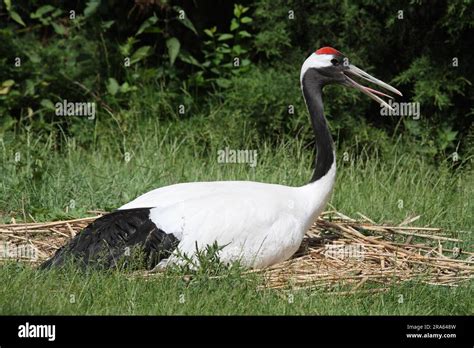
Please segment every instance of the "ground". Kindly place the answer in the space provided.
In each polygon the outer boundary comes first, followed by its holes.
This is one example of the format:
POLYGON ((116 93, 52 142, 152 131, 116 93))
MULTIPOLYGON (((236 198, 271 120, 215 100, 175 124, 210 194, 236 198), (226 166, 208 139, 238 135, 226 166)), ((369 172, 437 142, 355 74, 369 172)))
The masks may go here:
MULTIPOLYGON (((386 292, 366 292, 374 288, 373 284, 363 284, 355 294, 335 294, 322 288, 297 290, 290 287, 285 290, 262 288, 265 280, 258 274, 243 274, 241 270, 223 271, 218 278, 210 278, 205 272, 189 280, 182 274, 173 273, 155 278, 145 278, 118 272, 102 273, 98 272, 82 273, 73 269, 67 271, 39 272, 26 263, 7 262, 0 270, 0 284, 0 301, 1 314, 343 314, 473 314, 473 281, 454 287, 423 284, 422 279, 391 285, 386 292)), ((3 222, 20 221, 47 221, 88 216, 86 212, 94 209, 111 210, 150 189, 175 182, 205 180, 252 180, 297 185, 304 184, 311 172, 311 151, 301 151, 301 144, 297 141, 259 147, 258 165, 252 169, 245 164, 222 164, 217 162, 217 151, 203 152, 199 144, 178 139, 164 140, 163 134, 144 133, 147 139, 135 139, 136 145, 130 149, 131 159, 125 161, 115 144, 92 151, 80 148, 59 154, 47 148, 35 148, 36 152, 45 151, 47 159, 43 161, 40 173, 34 172, 35 167, 30 163, 20 166, 7 156, 2 163, 2 197, 0 201, 3 222), (27 180, 36 175, 41 177, 37 180, 27 180)), ((383 158, 372 154, 352 156, 346 162, 342 153, 338 153, 338 172, 334 194, 328 208, 352 216, 362 213, 378 223, 397 225, 408 218, 420 216, 415 225, 442 228, 446 237, 463 239, 454 246, 472 252, 473 196, 473 178, 469 171, 453 170, 449 162, 431 165, 420 157, 401 153, 394 146, 392 155, 383 158)), ((14 153, 15 147, 7 148, 6 153, 14 153)))

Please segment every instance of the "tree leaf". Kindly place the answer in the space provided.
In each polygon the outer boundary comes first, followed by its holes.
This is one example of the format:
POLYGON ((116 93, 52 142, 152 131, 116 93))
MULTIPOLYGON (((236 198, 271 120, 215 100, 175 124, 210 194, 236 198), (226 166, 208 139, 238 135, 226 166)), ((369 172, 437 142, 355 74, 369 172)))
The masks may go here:
POLYGON ((167 46, 170 63, 170 65, 173 65, 179 53, 180 47, 180 43, 178 39, 174 37, 170 38, 166 41, 166 46, 167 46))
POLYGON ((241 66, 245 67, 246 66, 250 65, 251 61, 248 59, 243 59, 241 63, 241 66))
POLYGON ((239 31, 238 35, 243 38, 247 38, 252 36, 251 34, 244 30, 243 31, 239 31))
POLYGON ((179 19, 178 17, 179 22, 181 22, 185 27, 189 29, 197 35, 198 35, 198 33, 193 24, 186 15, 183 19, 179 19))
POLYGON ((236 45, 232 47, 233 52, 237 55, 239 55, 244 52, 244 50, 240 45, 236 45))
POLYGON ((180 22, 186 27, 192 31, 197 35, 198 35, 197 31, 194 26, 192 22, 186 17, 184 19, 180 19, 180 22))
POLYGON ((214 35, 212 31, 208 29, 204 29, 204 33, 208 35, 208 36, 212 38, 214 35))
POLYGON ((109 78, 108 81, 107 87, 107 91, 112 95, 115 96, 119 89, 119 85, 115 78, 109 78))
POLYGON ((242 19, 241 17, 241 22, 244 23, 248 23, 252 22, 252 18, 248 17, 243 17, 242 19))
POLYGON ((48 99, 43 99, 40 101, 40 105, 47 109, 54 110, 55 110, 55 107, 52 101, 48 99))
POLYGON ((231 81, 228 80, 223 78, 218 78, 215 80, 217 85, 222 88, 229 88, 231 85, 231 81))
POLYGON ((25 51, 26 56, 30 59, 32 63, 37 63, 41 62, 41 59, 39 55, 33 50, 27 50, 29 51, 25 51))
POLYGON ((238 22, 234 17, 231 22, 230 30, 232 31, 236 30, 240 26, 238 22))
POLYGON ((16 124, 16 120, 8 115, 4 115, 0 120, 0 133, 3 133, 11 128, 16 124))
POLYGON ((61 15, 62 15, 63 11, 61 9, 57 8, 50 16, 53 18, 55 18, 61 15))
POLYGON ((234 8, 233 12, 235 17, 239 18, 241 16, 242 12, 242 6, 237 4, 234 4, 234 8))
POLYGON ((94 14, 97 10, 100 5, 101 0, 89 0, 86 5, 85 9, 84 10, 84 17, 87 18, 94 14))
POLYGON ((133 53, 133 54, 130 60, 130 64, 134 64, 143 59, 149 55, 151 50, 151 46, 143 46, 139 48, 133 53))
POLYGON ((21 25, 23 26, 27 26, 26 25, 22 19, 17 12, 13 11, 10 11, 9 13, 11 18, 16 22, 21 25))
POLYGON ((128 57, 131 53, 133 46, 138 40, 133 37, 128 37, 125 43, 124 43, 120 45, 119 46, 120 53, 124 56, 128 57))
POLYGON ((14 85, 15 81, 11 79, 7 80, 6 79, 3 83, 2 81, 2 86, 5 87, 10 87, 14 85))
POLYGON ((108 30, 115 22, 114 20, 109 20, 111 21, 106 21, 101 23, 101 28, 104 30, 108 30))
POLYGON ((188 64, 193 65, 198 67, 203 68, 203 65, 199 63, 199 61, 195 58, 188 52, 182 49, 179 55, 179 59, 184 62, 188 64))
POLYGON ((233 34, 227 33, 223 34, 222 34, 218 37, 218 41, 223 41, 231 39, 234 37, 233 34))
POLYGON ((35 84, 32 79, 27 79, 26 82, 25 95, 35 96, 35 84))
POLYGON ((52 25, 55 32, 59 35, 65 35, 66 33, 66 28, 61 24, 57 24, 53 22, 50 24, 52 25))
POLYGON ((30 18, 35 19, 42 17, 43 17, 43 15, 49 12, 51 12, 55 10, 55 7, 54 7, 50 5, 44 5, 39 8, 33 13, 30 14, 30 18))
POLYGON ((10 80, 12 79, 4 81, 0 87, 0 95, 5 95, 9 93, 10 89, 14 84, 14 80, 10 80))
MULTIPOLYGON (((184 18, 177 17, 178 21, 187 28, 194 32, 197 36, 198 34, 198 33, 190 19, 188 17, 186 13, 185 14, 184 18)), ((174 10, 178 12, 183 11, 181 7, 177 6, 173 6, 174 10)))
POLYGON ((155 24, 158 20, 158 19, 155 14, 153 16, 149 18, 143 22, 138 30, 135 35, 139 35, 145 31, 147 29, 155 24))

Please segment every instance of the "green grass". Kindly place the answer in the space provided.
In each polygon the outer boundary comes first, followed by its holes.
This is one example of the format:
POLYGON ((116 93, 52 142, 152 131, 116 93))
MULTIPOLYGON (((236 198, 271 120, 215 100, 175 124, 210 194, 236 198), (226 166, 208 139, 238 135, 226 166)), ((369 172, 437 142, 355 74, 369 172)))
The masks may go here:
POLYGON ((64 271, 38 272, 27 266, 9 264, 0 268, 0 282, 8 285, 0 287, 0 314, 23 314, 50 315, 59 314, 110 315, 114 314, 177 315, 183 314, 202 315, 249 315, 253 314, 310 315, 397 315, 409 314, 426 315, 440 314, 449 315, 473 314, 474 310, 472 300, 473 286, 468 284, 455 289, 435 287, 414 282, 392 286, 387 293, 347 295, 333 295, 322 290, 285 292, 270 290, 254 290, 262 280, 255 276, 243 276, 237 272, 223 274, 221 279, 211 279, 204 277, 188 282, 178 275, 174 274, 153 279, 133 278, 128 275, 118 272, 103 273, 95 272, 84 273, 71 269, 64 271))
MULTIPOLYGON (((155 122, 127 123, 119 127, 96 129, 90 146, 66 137, 62 139, 63 148, 58 150, 56 134, 33 135, 22 132, 0 140, 0 216, 3 221, 28 219, 45 220, 84 216, 88 210, 97 209, 111 210, 153 188, 178 182, 208 180, 251 180, 292 185, 304 185, 311 175, 312 151, 300 138, 281 140, 273 143, 255 138, 251 130, 239 129, 239 120, 232 120, 229 115, 223 115, 223 125, 212 123, 218 117, 212 113, 208 118, 202 116, 166 123, 155 122), (257 149, 259 162, 254 169, 246 164, 218 164, 216 151, 227 146, 234 149, 257 149), (15 152, 21 152, 21 161, 15 162, 15 152), (126 152, 130 153, 130 162, 123 159, 126 152)), ((414 282, 392 286, 388 293, 335 296, 319 290, 293 292, 294 302, 289 304, 287 293, 271 290, 255 291, 262 279, 234 274, 218 280, 205 278, 188 284, 176 275, 150 279, 131 279, 129 275, 117 272, 105 273, 92 272, 85 274, 72 270, 61 272, 39 272, 25 265, 9 264, 0 268, 0 314, 342 314, 473 314, 473 283, 456 288, 442 288, 414 282), (183 293, 185 304, 178 301, 183 293), (75 296, 75 303, 70 303, 71 295, 75 296), (405 299, 399 304, 400 295, 405 299)), ((389 145, 389 151, 382 152, 340 145, 336 187, 330 204, 348 216, 360 212, 377 221, 398 223, 409 216, 422 215, 416 224, 446 228, 451 235, 465 240, 464 248, 472 248, 474 177, 467 167, 453 168, 447 160, 434 166, 414 152, 407 151, 409 144, 389 145), (345 162, 343 152, 349 155, 345 162)))
MULTIPOLYGON (((312 149, 298 138, 281 140, 274 144, 264 140, 258 142, 224 135, 210 140, 208 136, 213 126, 190 119, 164 124, 140 124, 121 137, 119 129, 113 129, 102 135, 94 146, 82 147, 74 139, 65 138, 62 151, 57 151, 53 136, 37 136, 20 134, 11 139, 0 139, 0 211, 7 222, 12 215, 19 221, 30 214, 38 220, 83 216, 87 210, 98 209, 112 210, 151 189, 174 183, 211 180, 250 180, 289 185, 304 185, 310 177, 313 163, 312 149), (233 149, 254 149, 258 151, 258 164, 253 169, 247 164, 222 164, 217 162, 217 151, 228 146, 233 149), (21 160, 16 163, 14 159, 17 152, 21 154, 21 160), (125 160, 127 152, 131 160, 125 160)), ((406 151, 409 145, 390 144, 390 153, 383 155, 373 150, 358 149, 356 144, 350 148, 342 144, 337 156, 338 160, 337 180, 331 204, 337 209, 347 214, 364 213, 376 221, 399 222, 411 215, 422 215, 417 224, 439 226, 450 230, 472 231, 474 224, 474 174, 467 166, 453 169, 449 160, 434 166, 422 156, 406 151)))

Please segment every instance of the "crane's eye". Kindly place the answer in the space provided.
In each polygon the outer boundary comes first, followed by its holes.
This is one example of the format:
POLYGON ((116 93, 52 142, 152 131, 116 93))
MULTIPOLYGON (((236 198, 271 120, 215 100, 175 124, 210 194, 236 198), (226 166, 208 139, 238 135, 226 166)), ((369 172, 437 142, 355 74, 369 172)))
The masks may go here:
POLYGON ((339 65, 340 63, 338 59, 334 58, 332 60, 331 58, 331 63, 335 66, 339 65))

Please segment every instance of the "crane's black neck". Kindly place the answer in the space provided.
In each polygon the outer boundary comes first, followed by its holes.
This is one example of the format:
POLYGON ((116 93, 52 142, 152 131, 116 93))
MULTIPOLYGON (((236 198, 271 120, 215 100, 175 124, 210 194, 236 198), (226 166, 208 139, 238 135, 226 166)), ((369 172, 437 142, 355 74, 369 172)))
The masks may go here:
POLYGON ((304 75, 302 81, 302 89, 309 113, 315 137, 315 168, 310 182, 314 182, 322 177, 328 172, 335 160, 334 155, 334 147, 333 140, 328 127, 324 114, 322 98, 322 94, 323 80, 316 69, 309 69, 304 75))

